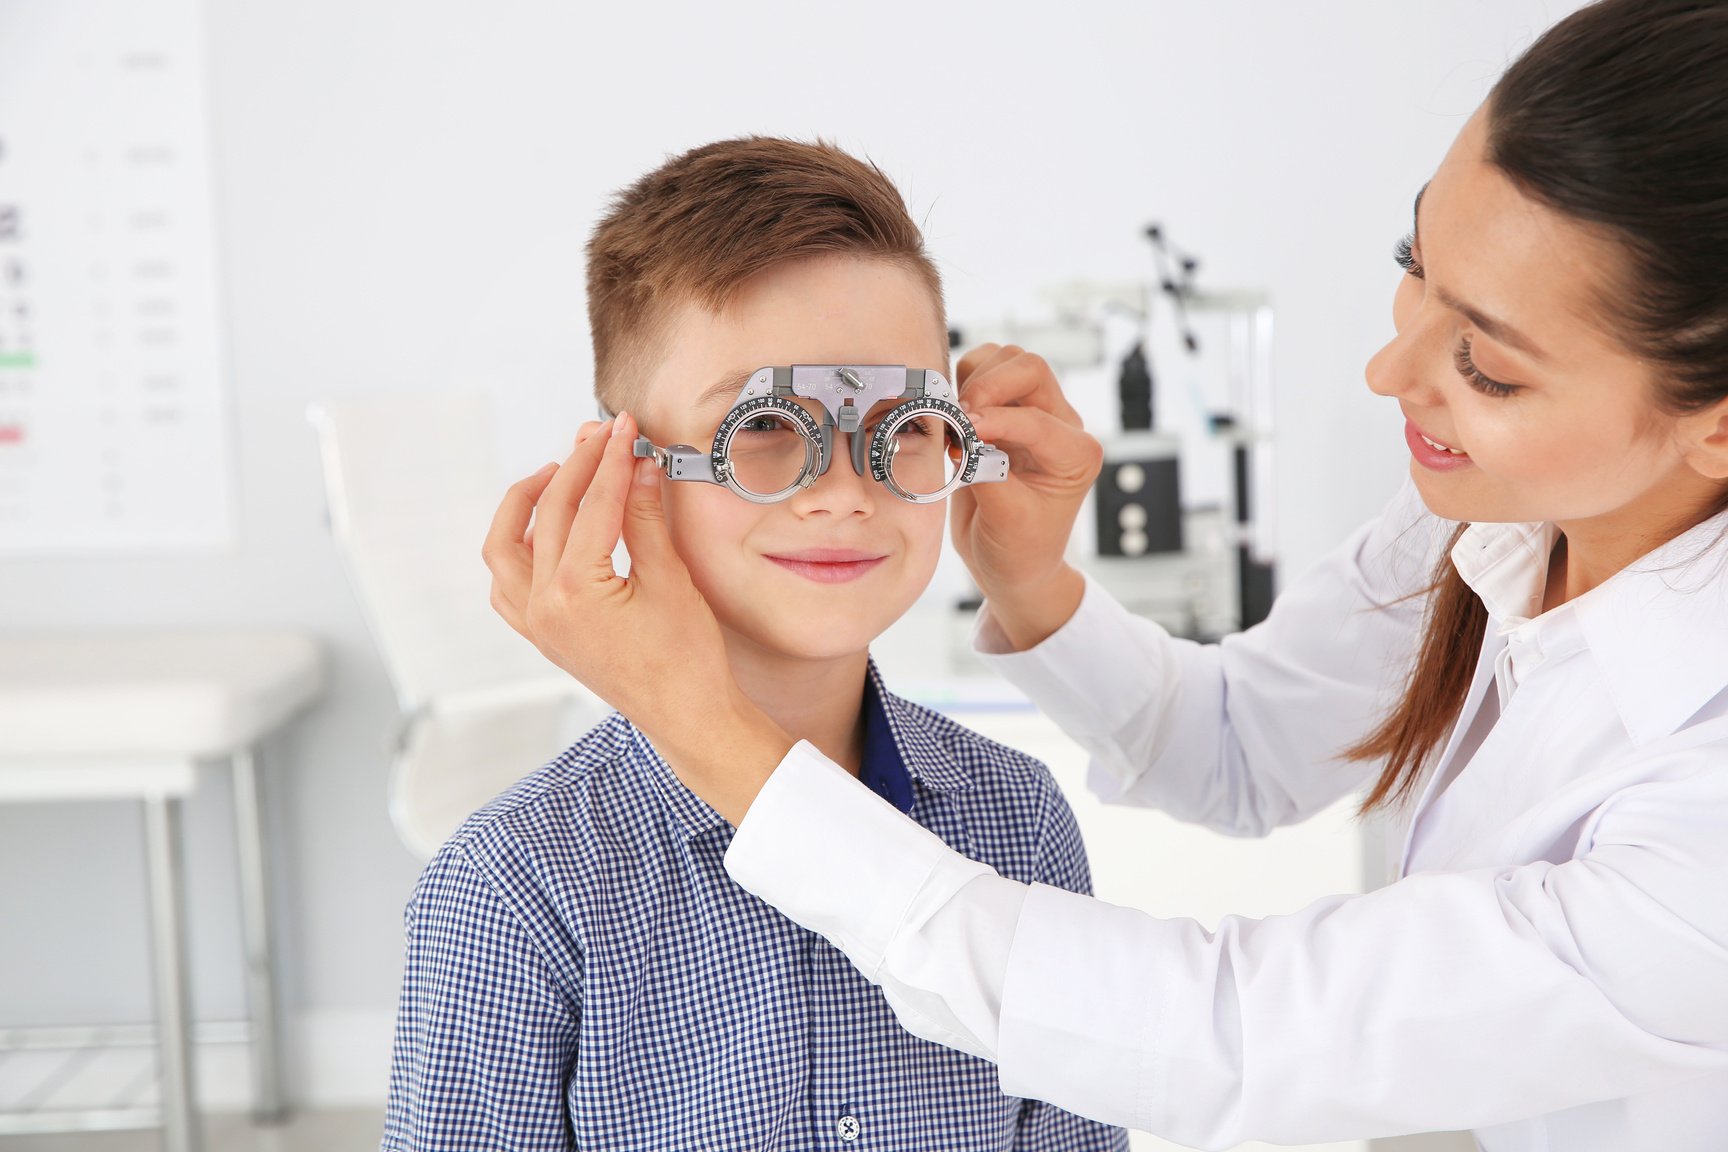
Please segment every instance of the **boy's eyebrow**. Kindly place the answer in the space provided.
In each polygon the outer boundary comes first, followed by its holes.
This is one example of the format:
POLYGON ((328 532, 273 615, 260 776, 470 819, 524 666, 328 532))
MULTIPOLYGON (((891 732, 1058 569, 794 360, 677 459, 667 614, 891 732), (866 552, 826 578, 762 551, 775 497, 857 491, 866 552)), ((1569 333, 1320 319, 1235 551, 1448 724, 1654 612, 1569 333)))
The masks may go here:
POLYGON ((749 381, 755 369, 744 369, 730 372, 724 375, 702 392, 695 403, 699 409, 706 409, 722 398, 733 401, 749 381))

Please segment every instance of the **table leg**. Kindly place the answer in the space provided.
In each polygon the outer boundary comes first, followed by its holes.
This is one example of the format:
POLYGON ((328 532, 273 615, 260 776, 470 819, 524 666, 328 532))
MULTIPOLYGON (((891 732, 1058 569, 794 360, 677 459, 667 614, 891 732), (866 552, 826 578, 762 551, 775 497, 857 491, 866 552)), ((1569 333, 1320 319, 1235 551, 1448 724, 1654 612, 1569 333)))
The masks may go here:
POLYGON ((263 1123, 281 1123, 287 1115, 281 1081, 279 1014, 273 955, 271 904, 266 871, 257 752, 249 747, 232 756, 233 789, 241 889, 254 1088, 254 1119, 263 1123))
POLYGON ((144 820, 151 916, 156 1008, 158 1023, 159 1077, 164 1145, 167 1152, 198 1152, 202 1144, 195 1099, 190 1048, 190 1018, 184 922, 181 906, 182 891, 180 799, 167 796, 150 796, 144 800, 144 820))

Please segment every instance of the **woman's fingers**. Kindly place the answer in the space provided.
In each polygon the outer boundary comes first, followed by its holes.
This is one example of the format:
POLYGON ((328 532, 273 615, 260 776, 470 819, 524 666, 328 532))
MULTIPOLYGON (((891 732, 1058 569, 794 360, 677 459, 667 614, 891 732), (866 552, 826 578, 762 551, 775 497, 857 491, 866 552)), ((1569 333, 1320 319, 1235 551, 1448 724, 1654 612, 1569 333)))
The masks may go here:
POLYGON ((532 583, 535 588, 547 587, 553 579, 563 555, 572 524, 599 465, 608 438, 595 434, 578 445, 559 469, 540 497, 535 507, 532 552, 532 583))
MULTIPOLYGON (((602 450, 580 500, 580 508, 566 529, 567 537, 563 542, 561 565, 577 576, 586 565, 590 576, 601 569, 608 578, 614 574, 611 557, 620 539, 635 465, 632 447, 636 432, 635 421, 626 413, 621 413, 612 421, 605 438, 595 437, 583 445, 583 450, 592 451, 596 445, 602 450)), ((536 576, 540 558, 536 555, 536 576)))
POLYGON ((976 410, 970 415, 980 438, 1007 453, 1010 460, 1010 480, 1018 478, 1031 482, 1048 481, 1089 487, 1101 467, 1102 448, 1099 442, 1077 425, 1040 408, 1010 406, 976 410))
POLYGON ((657 574, 683 568, 682 558, 677 555, 664 519, 660 471, 653 460, 636 460, 623 523, 623 538, 631 558, 633 577, 639 573, 657 574))
POLYGON ((1016 349, 1013 356, 994 359, 970 374, 962 384, 959 393, 961 406, 970 412, 984 408, 1014 405, 1040 408, 1072 423, 1079 424, 1078 415, 1069 404, 1052 370, 1041 356, 1016 349))
POLYGON ((992 343, 985 343, 968 350, 960 359, 956 366, 956 385, 963 389, 969 378, 993 365, 1020 355, 1023 350, 1016 345, 1000 345, 992 343))
POLYGON ((523 631, 522 607, 531 582, 532 566, 529 545, 532 532, 530 522, 537 501, 552 479, 558 467, 557 463, 548 463, 536 472, 510 486, 493 517, 481 549, 482 559, 493 576, 491 596, 494 607, 518 633, 523 631))

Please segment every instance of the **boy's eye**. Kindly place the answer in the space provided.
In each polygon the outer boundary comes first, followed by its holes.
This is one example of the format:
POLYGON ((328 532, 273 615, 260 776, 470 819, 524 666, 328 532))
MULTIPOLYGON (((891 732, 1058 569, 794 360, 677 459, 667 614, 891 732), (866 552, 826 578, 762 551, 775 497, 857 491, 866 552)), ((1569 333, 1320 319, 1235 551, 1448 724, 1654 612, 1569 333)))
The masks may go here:
MULTIPOLYGON (((930 417, 918 417, 900 424, 896 432, 896 436, 908 436, 927 437, 935 434, 935 419, 930 417)), ((882 423, 878 421, 861 430, 862 435, 873 438, 882 423)))
POLYGON ((740 433, 771 433, 780 431, 793 432, 792 427, 784 421, 770 416, 758 416, 740 423, 737 430, 740 433))

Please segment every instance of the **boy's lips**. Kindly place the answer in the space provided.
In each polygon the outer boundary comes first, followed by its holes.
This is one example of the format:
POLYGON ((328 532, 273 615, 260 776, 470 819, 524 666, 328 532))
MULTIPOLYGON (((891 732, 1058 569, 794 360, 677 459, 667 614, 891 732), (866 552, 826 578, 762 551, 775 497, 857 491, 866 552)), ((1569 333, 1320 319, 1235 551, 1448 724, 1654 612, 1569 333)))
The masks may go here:
POLYGON ((807 548, 778 553, 765 554, 766 558, 785 569, 818 583, 844 583, 860 578, 887 559, 885 554, 849 549, 821 548, 807 548))

